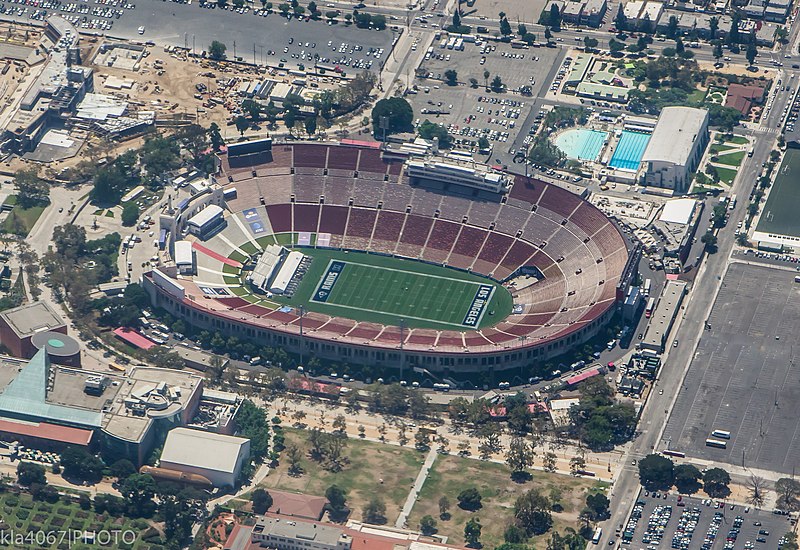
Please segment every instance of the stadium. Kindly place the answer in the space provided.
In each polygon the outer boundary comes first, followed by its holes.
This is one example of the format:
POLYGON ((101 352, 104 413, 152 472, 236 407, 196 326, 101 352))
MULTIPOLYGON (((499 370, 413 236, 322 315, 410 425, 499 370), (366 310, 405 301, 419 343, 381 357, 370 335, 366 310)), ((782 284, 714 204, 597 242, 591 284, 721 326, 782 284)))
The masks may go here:
POLYGON ((394 368, 411 367, 449 373, 521 368, 560 354, 592 337, 613 314, 615 303, 636 271, 633 256, 615 225, 583 198, 555 185, 449 157, 408 158, 363 142, 274 144, 261 140, 232 146, 219 157, 219 167, 208 190, 161 215, 162 245, 173 251, 173 239, 183 248, 175 267, 158 268, 144 275, 143 282, 155 304, 198 327, 329 360, 394 368))

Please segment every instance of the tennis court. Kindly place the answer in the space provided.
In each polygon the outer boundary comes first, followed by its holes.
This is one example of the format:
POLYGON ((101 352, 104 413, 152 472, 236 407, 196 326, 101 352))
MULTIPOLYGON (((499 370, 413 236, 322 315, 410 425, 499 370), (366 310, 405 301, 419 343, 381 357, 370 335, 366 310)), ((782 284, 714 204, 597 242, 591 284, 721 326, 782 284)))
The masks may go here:
POLYGON ((793 149, 788 149, 780 166, 779 171, 762 211, 757 227, 757 231, 767 233, 800 237, 800 225, 797 214, 797 206, 800 202, 800 151, 793 149))

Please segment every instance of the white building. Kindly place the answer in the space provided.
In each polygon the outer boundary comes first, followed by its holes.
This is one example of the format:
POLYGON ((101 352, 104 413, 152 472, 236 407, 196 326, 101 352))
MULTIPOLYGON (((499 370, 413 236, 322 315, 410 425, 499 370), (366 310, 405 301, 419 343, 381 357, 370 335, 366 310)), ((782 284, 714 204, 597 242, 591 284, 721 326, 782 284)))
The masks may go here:
POLYGON ((194 255, 191 242, 183 240, 175 242, 175 263, 180 274, 186 275, 190 275, 194 273, 194 255))
POLYGON ((168 432, 159 464, 160 468, 205 476, 215 487, 234 486, 243 466, 250 454, 250 439, 185 428, 176 428, 168 432))
POLYGON ((412 178, 418 178, 437 182, 455 184, 478 189, 495 193, 503 193, 507 191, 511 182, 510 177, 483 164, 477 163, 467 157, 462 160, 450 155, 446 157, 431 156, 426 159, 417 159, 409 160, 406 164, 407 173, 412 178))
POLYGON ((267 548, 274 548, 278 550, 349 550, 352 545, 352 537, 344 532, 341 528, 327 525, 291 520, 286 520, 270 517, 260 517, 252 528, 251 537, 252 542, 267 548))
POLYGON ((708 110, 675 106, 673 107, 664 107, 642 158, 642 162, 645 167, 644 180, 645 185, 671 189, 678 192, 685 192, 691 182, 691 173, 695 171, 702 157, 708 141, 708 110))

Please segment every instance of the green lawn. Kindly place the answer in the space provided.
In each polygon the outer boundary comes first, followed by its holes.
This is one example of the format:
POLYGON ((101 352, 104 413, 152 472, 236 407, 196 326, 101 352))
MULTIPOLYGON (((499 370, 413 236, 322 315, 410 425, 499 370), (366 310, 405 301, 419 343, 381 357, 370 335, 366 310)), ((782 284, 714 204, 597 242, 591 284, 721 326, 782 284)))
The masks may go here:
POLYGON ((696 89, 689 93, 687 99, 687 103, 698 103, 703 102, 706 96, 706 91, 704 90, 696 89))
POLYGON ((272 469, 262 483, 265 487, 316 495, 324 495, 327 488, 335 484, 347 491, 347 504, 352 510, 351 519, 360 519, 364 505, 374 496, 378 496, 386 503, 388 524, 394 523, 424 462, 424 454, 413 449, 349 438, 344 454, 349 459, 342 471, 334 473, 322 468, 320 464, 307 457, 309 446, 307 441, 308 431, 285 429, 286 444, 293 443, 304 451, 301 466, 304 472, 299 476, 289 476, 287 462, 283 456, 279 467, 272 469))
POLYGON ((13 208, 4 221, 2 227, 3 232, 16 234, 23 237, 27 236, 44 210, 44 207, 38 206, 26 209, 17 206, 13 208))
POLYGON ((105 212, 105 217, 114 218, 115 215, 114 212, 110 209, 105 212))
POLYGON ((255 253, 260 251, 253 243, 248 241, 243 243, 239 245, 239 248, 245 252, 251 255, 255 254, 255 253))
POLYGON ((733 137, 725 141, 729 142, 727 143, 732 143, 736 145, 745 145, 749 143, 749 141, 746 137, 740 136, 733 136, 733 137))
POLYGON ((737 170, 719 167, 717 165, 716 169, 721 181, 728 184, 732 183, 737 174, 737 170))
POLYGON ((714 143, 709 149, 710 153, 717 154, 734 149, 734 146, 730 145, 714 143))
POLYGON ((36 502, 27 494, 15 495, 7 492, 0 494, 0 507, 2 518, 2 531, 20 535, 19 543, 2 547, 18 550, 81 548, 86 549, 115 548, 137 550, 165 550, 159 535, 149 527, 145 520, 113 517, 106 514, 99 515, 90 510, 85 512, 77 504, 60 500, 56 503, 36 502), (99 538, 96 544, 89 544, 79 540, 67 538, 67 532, 73 537, 75 532, 90 531, 100 532, 104 530, 121 533, 127 531, 126 541, 134 540, 131 545, 121 541, 102 544, 99 538), (48 533, 52 534, 52 539, 44 538, 48 533), (22 539, 26 534, 32 537, 29 539, 22 539))
POLYGON ((725 154, 719 156, 716 162, 720 164, 737 167, 740 165, 744 157, 745 153, 744 151, 739 151, 731 153, 725 154))
POLYGON ((800 236, 800 225, 798 225, 797 206, 800 202, 800 155, 800 151, 793 149, 788 149, 778 170, 777 176, 762 210, 762 214, 757 227, 758 231, 796 236, 800 236))
MULTIPOLYGON (((484 548, 493 548, 502 543, 504 529, 513 523, 513 508, 516 498, 531 489, 537 489, 546 496, 550 496, 554 489, 560 492, 563 512, 553 513, 554 529, 562 530, 566 527, 577 528, 577 515, 584 506, 587 493, 605 485, 586 479, 536 471, 528 482, 518 483, 511 480, 509 469, 506 465, 449 455, 439 455, 422 489, 408 521, 410 528, 417 529, 421 518, 427 514, 437 519, 439 533, 447 535, 451 544, 464 544, 463 534, 464 526, 471 517, 478 517, 483 527, 481 539, 484 548), (462 490, 471 487, 477 488, 482 497, 482 508, 474 512, 463 510, 457 506, 457 496, 462 490), (450 501, 450 519, 444 521, 439 518, 438 502, 443 495, 450 501)), ((531 547, 545 548, 547 534, 531 540, 531 547)))
POLYGON ((509 315, 513 304, 512 296, 504 287, 484 277, 440 266, 410 260, 363 253, 304 248, 303 253, 313 257, 313 261, 293 297, 276 301, 294 306, 304 305, 307 310, 364 321, 397 325, 402 318, 408 327, 455 329, 479 328, 495 324, 509 315), (480 288, 492 288, 491 297, 475 324, 463 324, 480 288), (321 284, 328 274, 331 261, 344 262, 344 267, 332 288, 326 301, 320 301, 317 291, 323 290, 321 284))
POLYGON ((244 263, 246 262, 248 258, 241 253, 235 250, 229 254, 228 258, 236 261, 240 263, 244 263))

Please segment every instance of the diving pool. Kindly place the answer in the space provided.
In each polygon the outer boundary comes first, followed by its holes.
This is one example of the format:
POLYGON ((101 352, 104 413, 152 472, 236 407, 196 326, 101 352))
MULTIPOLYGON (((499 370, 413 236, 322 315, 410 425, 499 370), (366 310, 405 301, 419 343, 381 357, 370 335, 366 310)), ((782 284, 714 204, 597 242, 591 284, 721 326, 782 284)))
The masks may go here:
POLYGON ((627 130, 623 130, 619 141, 614 151, 614 153, 609 163, 610 166, 617 169, 634 171, 638 170, 642 157, 650 139, 651 135, 649 134, 627 130))
POLYGON ((603 145, 608 136, 607 132, 585 129, 571 129, 560 134, 554 139, 555 144, 569 159, 580 160, 596 161, 599 155, 603 145))

